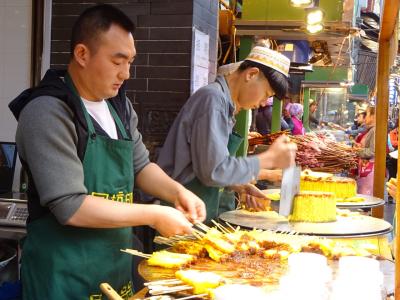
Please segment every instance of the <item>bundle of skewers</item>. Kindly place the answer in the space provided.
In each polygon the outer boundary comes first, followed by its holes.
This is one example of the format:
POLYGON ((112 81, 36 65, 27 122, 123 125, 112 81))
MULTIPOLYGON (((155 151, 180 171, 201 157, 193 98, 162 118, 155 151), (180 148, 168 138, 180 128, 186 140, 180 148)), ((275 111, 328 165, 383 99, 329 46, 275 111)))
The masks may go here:
POLYGON ((281 131, 274 133, 263 135, 259 137, 250 138, 248 142, 249 144, 249 146, 262 145, 270 145, 279 137, 284 134, 289 135, 290 135, 290 131, 288 130, 284 131, 281 131))
POLYGON ((210 227, 201 223, 195 224, 192 236, 176 236, 168 238, 157 236, 154 242, 170 246, 168 250, 157 251, 151 254, 146 254, 130 249, 125 249, 120 251, 145 258, 149 266, 166 268, 171 270, 175 270, 173 278, 168 278, 147 283, 151 295, 158 295, 181 292, 187 292, 207 299, 215 288, 226 283, 253 284, 277 284, 287 265, 287 258, 291 253, 304 252, 311 252, 325 255, 331 259, 336 259, 342 256, 352 255, 373 257, 372 253, 361 246, 351 246, 332 240, 311 236, 298 235, 294 232, 277 233, 272 231, 256 230, 246 231, 239 228, 235 228, 229 224, 223 225, 214 221, 215 227, 210 227))
MULTIPOLYGON (((344 171, 348 171, 357 167, 358 157, 355 150, 350 146, 337 142, 322 134, 309 134, 303 135, 289 136, 290 140, 297 145, 296 162, 299 165, 304 169, 306 168, 314 171, 334 173, 339 173, 344 171)), ((263 136, 259 138, 254 138, 249 140, 249 145, 263 144, 270 145, 281 135, 287 132, 278 132, 273 134, 263 136)))

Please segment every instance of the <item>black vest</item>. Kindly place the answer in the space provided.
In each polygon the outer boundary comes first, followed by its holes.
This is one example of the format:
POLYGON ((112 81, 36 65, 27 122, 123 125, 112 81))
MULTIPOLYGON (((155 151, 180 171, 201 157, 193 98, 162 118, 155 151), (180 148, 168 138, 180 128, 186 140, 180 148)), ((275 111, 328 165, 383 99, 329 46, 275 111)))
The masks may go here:
MULTIPOLYGON (((27 104, 41 96, 52 96, 65 102, 70 107, 74 114, 74 122, 78 139, 77 150, 77 154, 81 161, 83 160, 86 148, 88 135, 86 122, 84 117, 81 100, 74 95, 67 87, 62 79, 67 71, 63 70, 57 70, 49 69, 42 80, 37 87, 31 88, 24 91, 8 105, 10 109, 18 121, 20 113, 27 104)), ((29 222, 38 218, 50 212, 48 208, 41 206, 39 196, 36 188, 35 183, 27 163, 20 157, 21 163, 23 167, 26 171, 28 176, 28 187, 27 192, 28 196, 29 222)), ((132 111, 125 93, 124 84, 120 89, 117 96, 108 100, 115 109, 123 124, 130 139, 130 122, 132 111)), ((107 134, 93 118, 91 118, 97 134, 107 136, 107 134)), ((121 139, 122 137, 121 133, 117 127, 118 138, 121 139)))

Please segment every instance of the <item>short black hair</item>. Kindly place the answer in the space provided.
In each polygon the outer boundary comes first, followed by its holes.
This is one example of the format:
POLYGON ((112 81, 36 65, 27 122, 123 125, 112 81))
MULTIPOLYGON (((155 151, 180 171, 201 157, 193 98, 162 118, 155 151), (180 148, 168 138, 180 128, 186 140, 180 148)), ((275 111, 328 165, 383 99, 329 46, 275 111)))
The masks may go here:
POLYGON ((275 93, 275 96, 279 99, 283 99, 287 93, 289 85, 287 77, 280 72, 276 70, 259 63, 247 60, 244 60, 241 64, 238 69, 239 71, 243 71, 249 68, 255 67, 261 70, 264 75, 268 81, 275 93))
POLYGON ((111 5, 105 4, 101 4, 88 8, 79 16, 72 29, 70 50, 71 52, 71 57, 73 57, 74 49, 77 44, 82 43, 93 49, 96 50, 95 46, 101 33, 108 31, 112 24, 117 25, 129 32, 133 35, 135 30, 135 26, 134 24, 127 15, 117 8, 111 5))

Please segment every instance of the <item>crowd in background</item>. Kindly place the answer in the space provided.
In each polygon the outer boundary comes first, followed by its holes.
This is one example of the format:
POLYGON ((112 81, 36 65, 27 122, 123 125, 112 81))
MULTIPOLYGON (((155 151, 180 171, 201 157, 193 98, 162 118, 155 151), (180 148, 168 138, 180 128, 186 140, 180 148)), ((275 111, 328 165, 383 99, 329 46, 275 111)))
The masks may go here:
MULTIPOLYGON (((346 135, 349 142, 356 151, 358 155, 358 168, 350 174, 357 179, 358 187, 358 193, 362 194, 373 195, 373 189, 375 140, 375 107, 371 106, 359 108, 356 112, 354 123, 351 127, 345 128, 331 123, 327 124, 317 119, 316 112, 318 108, 318 103, 310 98, 309 111, 309 128, 312 130, 320 130, 326 128, 342 131, 346 135)), ((293 103, 288 99, 284 99, 282 113, 280 121, 282 131, 287 131, 293 135, 302 135, 306 132, 303 122, 303 105, 299 103, 293 103)), ((272 98, 266 102, 265 107, 261 107, 252 115, 253 119, 250 131, 255 131, 262 135, 271 133, 273 102, 272 98)), ((395 178, 397 173, 397 159, 390 157, 389 154, 397 149, 398 145, 398 119, 395 122, 389 121, 388 127, 387 152, 387 178, 395 178)), ((254 134, 249 135, 254 137, 254 134)))

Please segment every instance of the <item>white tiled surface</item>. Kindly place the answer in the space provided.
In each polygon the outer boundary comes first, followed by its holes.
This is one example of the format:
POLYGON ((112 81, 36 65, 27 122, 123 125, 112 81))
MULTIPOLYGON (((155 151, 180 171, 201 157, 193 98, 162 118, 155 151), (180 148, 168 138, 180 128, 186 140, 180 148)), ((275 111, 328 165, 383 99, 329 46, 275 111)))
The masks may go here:
MULTIPOLYGON (((15 132, 17 123, 8 108, 8 103, 24 89, 29 88, 30 84, 31 36, 31 23, 32 5, 31 0, 0 0, 0 141, 14 141, 15 132)), ((16 177, 14 181, 14 190, 17 190, 19 179, 19 167, 16 171, 16 177)))

